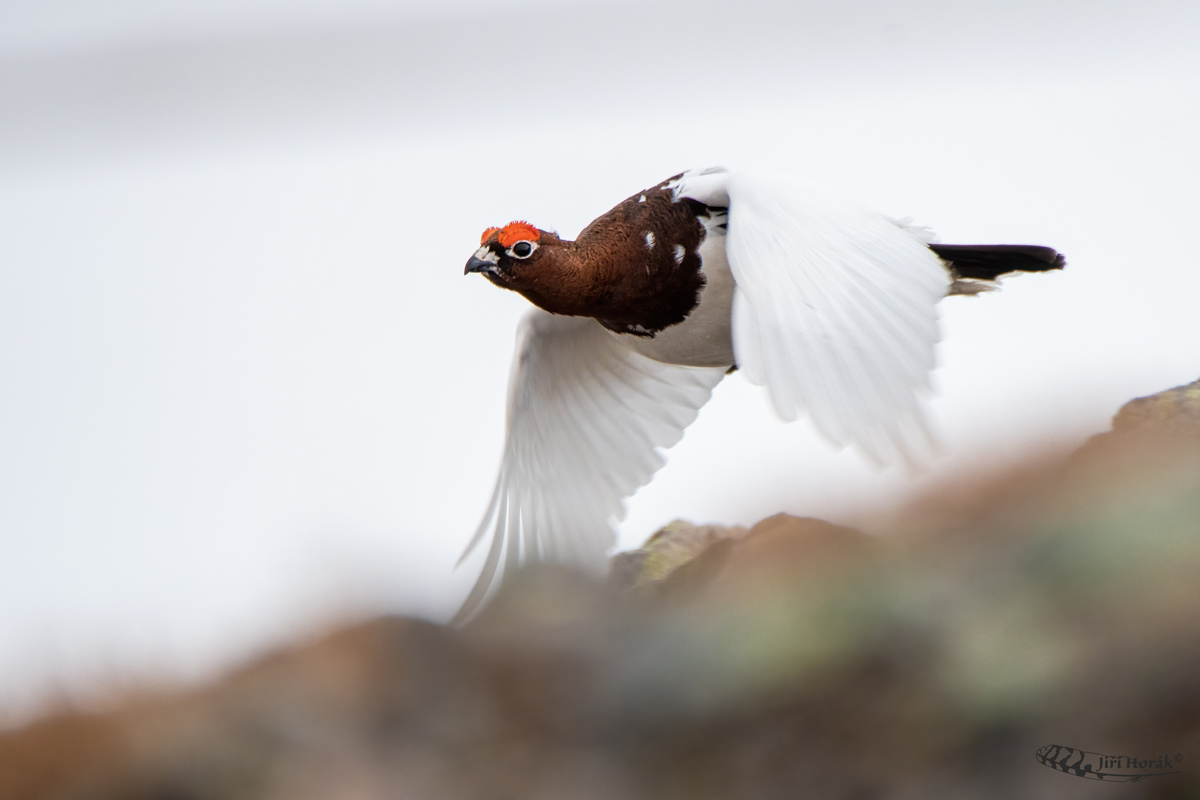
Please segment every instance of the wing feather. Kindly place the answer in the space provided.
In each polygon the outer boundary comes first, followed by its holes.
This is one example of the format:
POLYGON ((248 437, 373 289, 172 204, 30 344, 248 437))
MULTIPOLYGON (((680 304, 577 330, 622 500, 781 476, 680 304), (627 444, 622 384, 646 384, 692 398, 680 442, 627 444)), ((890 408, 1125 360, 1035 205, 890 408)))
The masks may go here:
POLYGON ((535 309, 526 316, 519 330, 509 391, 507 436, 497 484, 485 514, 460 563, 491 533, 491 541, 481 573, 456 619, 469 619, 501 576, 525 561, 544 560, 566 562, 595 572, 603 568, 608 550, 615 544, 614 522, 624 516, 624 500, 648 481, 665 462, 660 451, 677 443, 724 375, 724 369, 687 367, 660 363, 635 353, 591 319, 557 316, 535 309))
POLYGON ((778 415, 789 421, 805 413, 824 436, 839 446, 856 445, 872 459, 882 463, 919 456, 930 447, 921 398, 929 389, 939 332, 936 305, 949 289, 950 275, 942 261, 917 234, 892 219, 859 206, 815 185, 711 171, 684 175, 675 190, 677 195, 729 206, 726 249, 736 286, 733 311, 734 350, 739 368, 750 381, 765 386, 778 415))

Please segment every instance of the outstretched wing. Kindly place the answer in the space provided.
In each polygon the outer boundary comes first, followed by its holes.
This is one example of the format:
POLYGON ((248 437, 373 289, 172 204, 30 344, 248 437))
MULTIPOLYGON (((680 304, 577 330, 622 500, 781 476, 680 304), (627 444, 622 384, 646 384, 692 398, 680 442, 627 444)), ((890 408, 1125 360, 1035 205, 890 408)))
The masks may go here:
POLYGON ((684 174, 675 194, 729 207, 727 253, 736 285, 732 325, 737 365, 750 381, 766 386, 778 415, 789 421, 806 412, 818 430, 837 445, 855 444, 876 461, 886 463, 924 451, 931 445, 924 419, 921 395, 929 390, 939 332, 936 305, 947 293, 951 279, 944 262, 929 248, 919 232, 811 184, 781 182, 722 172, 684 174))
POLYGON ((629 350, 616 336, 589 318, 559 316, 533 309, 519 327, 509 390, 506 440, 499 477, 485 517, 463 555, 463 560, 490 534, 491 542, 483 568, 457 619, 466 619, 479 605, 498 576, 502 554, 506 571, 524 561, 543 560, 570 563, 594 571, 602 567, 615 539, 613 521, 624 516, 624 499, 650 480, 665 461, 658 450, 677 443, 726 371, 721 368, 696 368, 659 363, 629 350))

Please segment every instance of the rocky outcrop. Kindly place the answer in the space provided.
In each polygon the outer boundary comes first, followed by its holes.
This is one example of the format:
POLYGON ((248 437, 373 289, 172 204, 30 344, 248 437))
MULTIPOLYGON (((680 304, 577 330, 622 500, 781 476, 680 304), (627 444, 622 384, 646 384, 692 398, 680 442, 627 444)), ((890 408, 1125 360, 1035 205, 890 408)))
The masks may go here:
POLYGON ((1113 431, 1118 433, 1162 427, 1188 437, 1200 437, 1200 379, 1192 383, 1153 395, 1132 400, 1120 409, 1113 421, 1113 431))
POLYGON ((897 515, 890 534, 872 536, 816 520, 777 515, 747 529, 672 523, 636 551, 616 557, 608 583, 549 568, 522 573, 468 626, 455 630, 411 619, 378 619, 263 660, 204 691, 136 700, 110 715, 65 714, 0 736, 0 799, 95 798, 118 800, 306 800, 310 798, 957 798, 1186 797, 1200 793, 1200 472, 1198 383, 1128 404, 1105 433, 1073 455, 955 484, 897 515), (1118 756, 1148 765, 1136 783, 1124 767, 1108 768, 1118 756))

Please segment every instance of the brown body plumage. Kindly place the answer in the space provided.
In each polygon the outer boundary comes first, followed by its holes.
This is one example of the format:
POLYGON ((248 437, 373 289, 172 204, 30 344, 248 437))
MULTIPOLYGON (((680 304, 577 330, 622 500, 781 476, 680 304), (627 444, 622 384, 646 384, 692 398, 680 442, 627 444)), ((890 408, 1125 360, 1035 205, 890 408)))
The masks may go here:
POLYGON ((472 271, 483 271, 494 284, 518 292, 539 307, 556 314, 593 317, 612 331, 648 337, 685 319, 696 306, 705 283, 698 251, 707 234, 702 221, 725 212, 690 199, 675 201, 666 181, 627 199, 588 225, 575 241, 563 240, 551 232, 538 230, 537 246, 528 257, 518 258, 501 240, 504 229, 491 229, 480 247, 494 255, 496 262, 485 262, 478 251, 472 263, 484 264, 472 271))

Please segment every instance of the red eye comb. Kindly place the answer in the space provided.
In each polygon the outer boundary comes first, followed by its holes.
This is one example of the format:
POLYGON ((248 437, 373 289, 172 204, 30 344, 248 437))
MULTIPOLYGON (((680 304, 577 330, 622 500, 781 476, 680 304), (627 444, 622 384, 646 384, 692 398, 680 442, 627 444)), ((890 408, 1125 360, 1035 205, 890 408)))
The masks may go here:
POLYGON ((499 237, 499 241, 505 248, 510 247, 517 242, 523 240, 537 241, 540 235, 538 229, 526 222, 522 221, 515 221, 510 223, 500 230, 499 237))
POLYGON ((500 228, 496 227, 488 227, 483 233, 480 240, 481 245, 487 241, 492 234, 500 230, 500 228))

